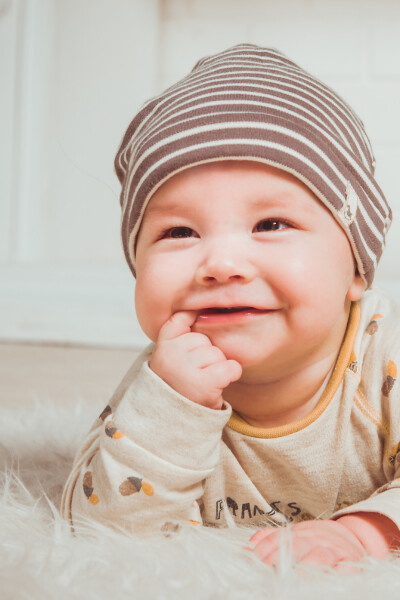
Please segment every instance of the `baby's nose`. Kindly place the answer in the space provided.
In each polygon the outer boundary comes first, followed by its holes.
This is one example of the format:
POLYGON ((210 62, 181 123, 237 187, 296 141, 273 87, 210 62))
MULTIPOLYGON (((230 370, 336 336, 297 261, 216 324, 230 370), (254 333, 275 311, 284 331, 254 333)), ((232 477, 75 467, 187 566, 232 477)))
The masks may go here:
POLYGON ((202 285, 214 282, 222 283, 230 281, 249 281, 255 277, 256 273, 256 267, 246 258, 244 250, 237 247, 231 248, 226 244, 221 248, 212 248, 199 266, 196 275, 196 281, 202 285))

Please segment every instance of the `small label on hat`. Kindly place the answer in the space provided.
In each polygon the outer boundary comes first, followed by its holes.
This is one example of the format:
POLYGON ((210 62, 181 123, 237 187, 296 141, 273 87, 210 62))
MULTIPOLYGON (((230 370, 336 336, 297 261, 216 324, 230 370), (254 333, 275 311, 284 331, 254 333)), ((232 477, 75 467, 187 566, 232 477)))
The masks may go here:
POLYGON ((346 201, 344 205, 338 214, 344 224, 348 226, 354 221, 356 214, 359 200, 357 195, 350 183, 348 183, 346 190, 346 201))

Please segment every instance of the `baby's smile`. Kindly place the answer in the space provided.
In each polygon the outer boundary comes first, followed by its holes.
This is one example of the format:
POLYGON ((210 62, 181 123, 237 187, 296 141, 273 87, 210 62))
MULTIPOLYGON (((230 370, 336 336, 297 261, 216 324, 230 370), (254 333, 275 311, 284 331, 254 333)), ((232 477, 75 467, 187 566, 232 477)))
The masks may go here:
POLYGON ((227 308, 221 307, 215 307, 199 310, 196 321, 197 325, 224 325, 230 323, 241 323, 247 320, 267 314, 272 311, 265 309, 261 309, 249 306, 236 306, 227 308))

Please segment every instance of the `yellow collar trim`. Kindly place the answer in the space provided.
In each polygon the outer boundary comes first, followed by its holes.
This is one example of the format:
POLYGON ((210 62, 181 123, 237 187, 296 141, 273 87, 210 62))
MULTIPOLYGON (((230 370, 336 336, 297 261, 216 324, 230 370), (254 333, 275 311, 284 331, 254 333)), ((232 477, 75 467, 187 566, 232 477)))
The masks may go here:
POLYGON ((325 410, 334 396, 343 378, 346 369, 349 363, 356 335, 357 335, 361 316, 361 310, 359 302, 353 302, 351 308, 347 327, 337 360, 331 376, 323 393, 317 405, 307 416, 286 425, 268 428, 261 428, 250 425, 234 411, 230 419, 227 424, 228 427, 237 432, 247 436, 259 438, 275 438, 289 435, 307 427, 317 419, 325 410))

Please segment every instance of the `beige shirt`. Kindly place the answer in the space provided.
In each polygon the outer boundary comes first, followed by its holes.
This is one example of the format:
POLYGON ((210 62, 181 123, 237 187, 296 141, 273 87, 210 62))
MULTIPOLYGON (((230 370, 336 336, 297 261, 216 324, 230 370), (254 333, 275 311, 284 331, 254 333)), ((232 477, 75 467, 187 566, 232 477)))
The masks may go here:
POLYGON ((368 290, 359 303, 353 303, 345 337, 335 366, 316 407, 308 416, 285 426, 262 429, 247 424, 225 402, 225 410, 213 410, 193 403, 173 390, 149 368, 148 361, 154 345, 150 345, 135 361, 105 409, 95 422, 77 455, 63 494, 61 512, 73 524, 88 519, 136 533, 173 528, 180 521, 218 526, 234 523, 257 527, 318 518, 329 518, 356 511, 373 511, 388 516, 400 528, 400 397, 396 366, 400 363, 400 314, 396 304, 382 292, 368 290))

